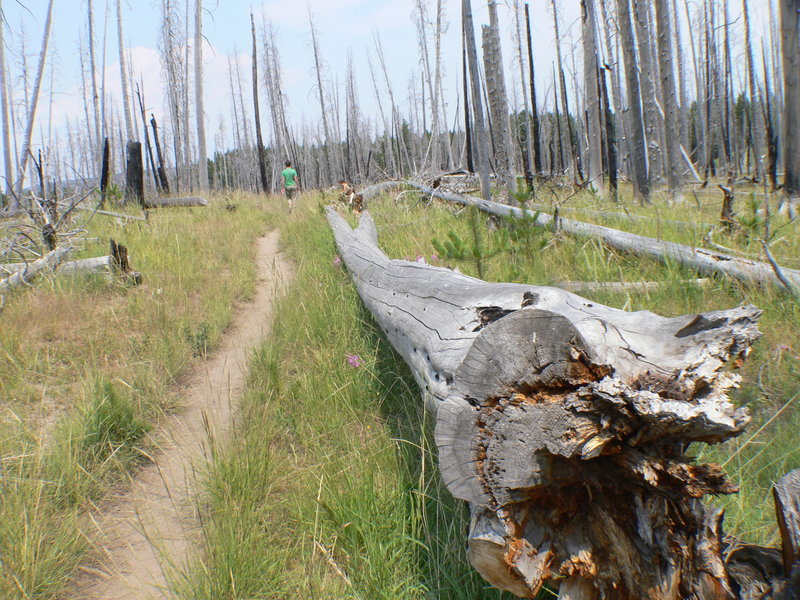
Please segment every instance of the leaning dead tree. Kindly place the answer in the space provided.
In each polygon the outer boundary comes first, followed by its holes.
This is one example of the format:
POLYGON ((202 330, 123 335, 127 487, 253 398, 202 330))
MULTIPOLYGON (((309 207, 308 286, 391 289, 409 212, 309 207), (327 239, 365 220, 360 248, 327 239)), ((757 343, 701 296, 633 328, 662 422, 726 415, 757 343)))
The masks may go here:
MULTIPOLYGON (((741 575, 736 551, 724 557, 721 509, 706 507, 699 501, 706 494, 730 494, 737 490, 718 465, 695 463, 683 453, 691 442, 717 443, 741 434, 750 419, 746 409, 736 409, 727 396, 741 378, 723 368, 730 360, 740 361, 760 334, 756 324, 761 311, 751 306, 666 319, 646 311, 631 313, 600 305, 560 289, 505 283, 492 284, 442 268, 390 258, 377 247, 377 228, 367 212, 354 230, 330 207, 327 214, 339 251, 364 302, 395 349, 405 358, 435 415, 440 472, 451 494, 469 503, 468 559, 491 585, 532 599, 545 583, 560 587, 560 598, 652 599, 776 597, 787 590, 790 571, 797 570, 797 487, 782 497, 782 521, 790 524, 784 536, 791 562, 762 584, 769 595, 753 595, 757 583, 741 575)), ((779 550, 760 549, 765 557, 781 565, 779 550)))

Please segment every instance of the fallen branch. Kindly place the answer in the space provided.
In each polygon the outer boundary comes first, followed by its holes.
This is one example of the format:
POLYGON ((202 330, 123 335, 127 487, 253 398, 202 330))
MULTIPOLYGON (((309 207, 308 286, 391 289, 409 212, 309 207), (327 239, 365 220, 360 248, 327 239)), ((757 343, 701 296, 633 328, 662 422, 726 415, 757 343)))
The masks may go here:
POLYGON ((146 217, 115 212, 87 207, 80 205, 75 205, 73 208, 78 210, 91 212, 100 215, 114 217, 128 220, 147 221, 146 217))
MULTIPOLYGON (((599 239, 609 246, 619 250, 652 257, 663 262, 673 261, 706 274, 717 274, 724 275, 746 282, 767 285, 784 285, 776 278, 772 267, 767 263, 732 256, 704 249, 642 236, 598 225, 582 222, 560 217, 560 229, 564 232, 575 236, 599 239)), ((474 205, 484 212, 498 216, 532 217, 531 222, 537 227, 551 227, 553 218, 541 212, 537 213, 473 197, 444 192, 410 181, 393 184, 393 186, 404 185, 413 187, 440 199, 462 205, 474 205)), ((794 286, 800 286, 800 271, 792 269, 782 269, 784 275, 794 286)), ((377 194, 391 188, 379 183, 377 194)), ((373 188, 369 188, 364 192, 365 196, 373 188)))
POLYGON ((28 282, 41 273, 47 270, 53 270, 62 262, 69 251, 71 251, 71 247, 66 246, 57 248, 39 259, 32 262, 25 269, 15 272, 7 278, 0 280, 0 291, 11 289, 28 282))

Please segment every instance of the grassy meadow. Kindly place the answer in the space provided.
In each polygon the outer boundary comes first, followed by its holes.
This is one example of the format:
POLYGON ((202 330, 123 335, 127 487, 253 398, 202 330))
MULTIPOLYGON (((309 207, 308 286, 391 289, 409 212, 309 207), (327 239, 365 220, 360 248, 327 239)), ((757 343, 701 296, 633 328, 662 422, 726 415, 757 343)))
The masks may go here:
MULTIPOLYGON (((0 320, 0 599, 56 599, 90 546, 83 512, 129 476, 159 441, 151 433, 165 413, 180 409, 179 381, 188 366, 212 349, 229 319, 232 302, 246 298, 254 287, 253 239, 272 227, 280 228, 282 245, 297 272, 285 296, 276 301, 272 335, 252 357, 247 393, 228 445, 214 446, 200 498, 202 549, 193 565, 171 576, 176 596, 184 600, 317 599, 510 599, 484 582, 466 562, 464 543, 469 514, 464 503, 454 500, 439 480, 432 426, 413 378, 362 306, 346 270, 340 264, 322 209, 336 197, 335 192, 304 193, 291 215, 279 198, 218 197, 206 208, 152 211, 149 223, 121 224, 95 216, 89 234, 103 241, 83 249, 81 256, 103 254, 109 236, 130 247, 132 266, 144 274, 143 286, 130 287, 94 276, 42 278, 33 286, 7 294, 0 320), (229 200, 239 207, 231 213, 222 207, 229 200)), ((407 191, 370 202, 382 247, 390 257, 420 260, 491 280, 546 285, 564 281, 659 281, 665 284, 650 292, 591 292, 582 295, 614 307, 676 315, 752 303, 765 310, 760 327, 764 333, 741 370, 744 380, 734 401, 751 409, 754 423, 742 437, 719 447, 693 449, 702 459, 723 463, 742 491, 734 497, 709 499, 726 507, 726 530, 751 542, 774 545, 778 541, 770 490, 771 482, 800 463, 797 432, 800 428, 800 307, 787 293, 714 278, 705 286, 684 283, 698 275, 679 266, 616 252, 595 241, 575 238, 532 227, 526 220, 500 221, 407 191)), ((541 189, 536 202, 565 207, 561 215, 679 242, 701 244, 707 229, 696 224, 718 222, 722 194, 704 193, 675 207, 658 197, 651 206, 603 201, 587 192, 541 189), (652 217, 649 223, 610 212, 652 217)), ((758 256, 763 227, 755 188, 738 193, 741 227, 731 234, 714 233, 713 244, 758 256)), ((800 231, 777 215, 772 222, 772 252, 785 267, 800 267, 800 231)))
POLYGON ((152 210, 148 222, 131 221, 124 225, 115 219, 97 215, 86 226, 88 241, 74 255, 78 257, 107 254, 109 237, 128 247, 132 267, 143 274, 143 285, 133 287, 95 274, 44 276, 31 285, 6 293, 0 321, 0 561, 0 599, 57 599, 91 544, 83 532, 89 528, 83 517, 86 507, 99 502, 143 461, 158 443, 155 427, 166 413, 181 409, 177 384, 186 368, 213 347, 229 320, 234 302, 247 298, 254 288, 254 239, 268 230, 271 223, 261 200, 252 197, 222 198, 212 198, 209 208, 152 210), (230 200, 238 205, 233 213, 222 208, 230 200))
MULTIPOLYGON (((193 568, 175 579, 180 597, 193 600, 267 598, 452 599, 511 598, 487 586, 466 562, 464 544, 468 516, 464 504, 453 500, 438 479, 431 415, 426 413, 414 381, 361 304, 345 269, 341 266, 321 208, 335 197, 330 194, 304 195, 300 209, 290 216, 276 215, 284 247, 298 269, 291 290, 278 304, 273 335, 253 359, 248 392, 231 446, 221 449, 206 475, 207 486, 204 497, 204 552, 193 568)), ((781 289, 757 289, 732 281, 713 279, 706 287, 685 284, 697 275, 678 266, 614 252, 596 241, 576 239, 534 228, 524 221, 501 222, 409 192, 370 202, 382 247, 389 256, 448 266, 491 280, 546 285, 561 281, 661 281, 666 284, 653 292, 585 293, 595 301, 630 310, 648 309, 668 316, 753 303, 764 309, 760 327, 764 333, 742 370, 744 385, 735 392, 735 402, 750 406, 754 423, 743 437, 720 447, 694 449, 703 459, 722 462, 743 490, 737 497, 709 499, 727 507, 726 530, 752 542, 775 545, 778 539, 770 491, 771 481, 800 464, 796 433, 800 425, 800 332, 797 328, 800 307, 781 289)), ((649 224, 636 224, 639 233, 686 242, 685 227, 669 225, 668 220, 716 222, 719 206, 672 207, 658 198, 652 207, 624 204, 632 214, 659 216, 649 224)), ((773 253, 790 267, 800 243, 796 224, 785 226, 778 216, 773 224, 781 241, 773 241, 773 253)), ((739 233, 716 237, 716 242, 744 252, 755 252, 754 238, 745 225, 739 233)), ((578 208, 620 212, 622 204, 599 205, 595 197, 585 192, 568 200, 578 208)))

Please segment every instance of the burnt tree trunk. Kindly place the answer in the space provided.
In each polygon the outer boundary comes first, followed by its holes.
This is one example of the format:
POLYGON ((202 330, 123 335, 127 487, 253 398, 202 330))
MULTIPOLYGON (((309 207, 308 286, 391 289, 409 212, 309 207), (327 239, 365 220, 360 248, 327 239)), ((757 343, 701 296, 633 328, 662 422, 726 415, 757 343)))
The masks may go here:
POLYGON ((101 198, 99 206, 102 207, 105 203, 106 200, 110 175, 110 147, 108 138, 105 138, 103 148, 100 186, 101 198))
POLYGON ((699 500, 706 494, 733 493, 736 489, 718 465, 693 463, 683 452, 690 442, 717 443, 740 434, 750 419, 746 410, 733 407, 726 393, 738 384, 739 377, 722 369, 729 360, 742 358, 759 334, 756 323, 761 311, 751 306, 667 319, 646 311, 631 313, 600 305, 560 289, 503 283, 492 284, 442 268, 387 257, 377 245, 377 228, 367 212, 354 231, 332 207, 326 211, 339 251, 364 302, 393 346, 405 358, 435 415, 439 466, 444 482, 453 495, 470 503, 468 554, 471 564, 494 586, 531 599, 546 582, 562 586, 560 597, 671 600, 693 597, 719 600, 737 597, 723 557, 720 509, 706 508, 699 500))
POLYGON ((126 168, 126 185, 124 198, 126 203, 135 202, 143 207, 145 206, 144 187, 144 174, 142 152, 142 146, 140 142, 132 141, 128 141, 126 148, 127 153, 126 168))

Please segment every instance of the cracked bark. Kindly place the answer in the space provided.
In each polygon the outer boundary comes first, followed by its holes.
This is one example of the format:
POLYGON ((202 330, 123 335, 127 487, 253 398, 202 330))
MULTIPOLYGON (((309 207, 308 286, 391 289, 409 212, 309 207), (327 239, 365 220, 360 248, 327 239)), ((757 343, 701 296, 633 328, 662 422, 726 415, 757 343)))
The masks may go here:
POLYGON ((696 463, 684 453, 690 442, 716 443, 740 434, 750 419, 746 410, 733 407, 726 393, 738 384, 739 376, 722 368, 732 360, 738 365, 760 334, 756 322, 761 312, 752 306, 665 319, 648 311, 629 313, 595 303, 560 289, 505 283, 489 283, 445 269, 388 257, 377 245, 377 228, 367 212, 354 230, 330 207, 327 216, 340 254, 362 299, 393 346, 407 362, 436 418, 436 439, 442 478, 453 495, 470 503, 471 516, 468 540, 468 559, 490 584, 523 597, 534 597, 544 583, 563 584, 562 598, 736 598, 744 586, 730 577, 722 552, 721 510, 706 507, 699 501, 705 494, 728 494, 737 490, 717 465, 696 463))

